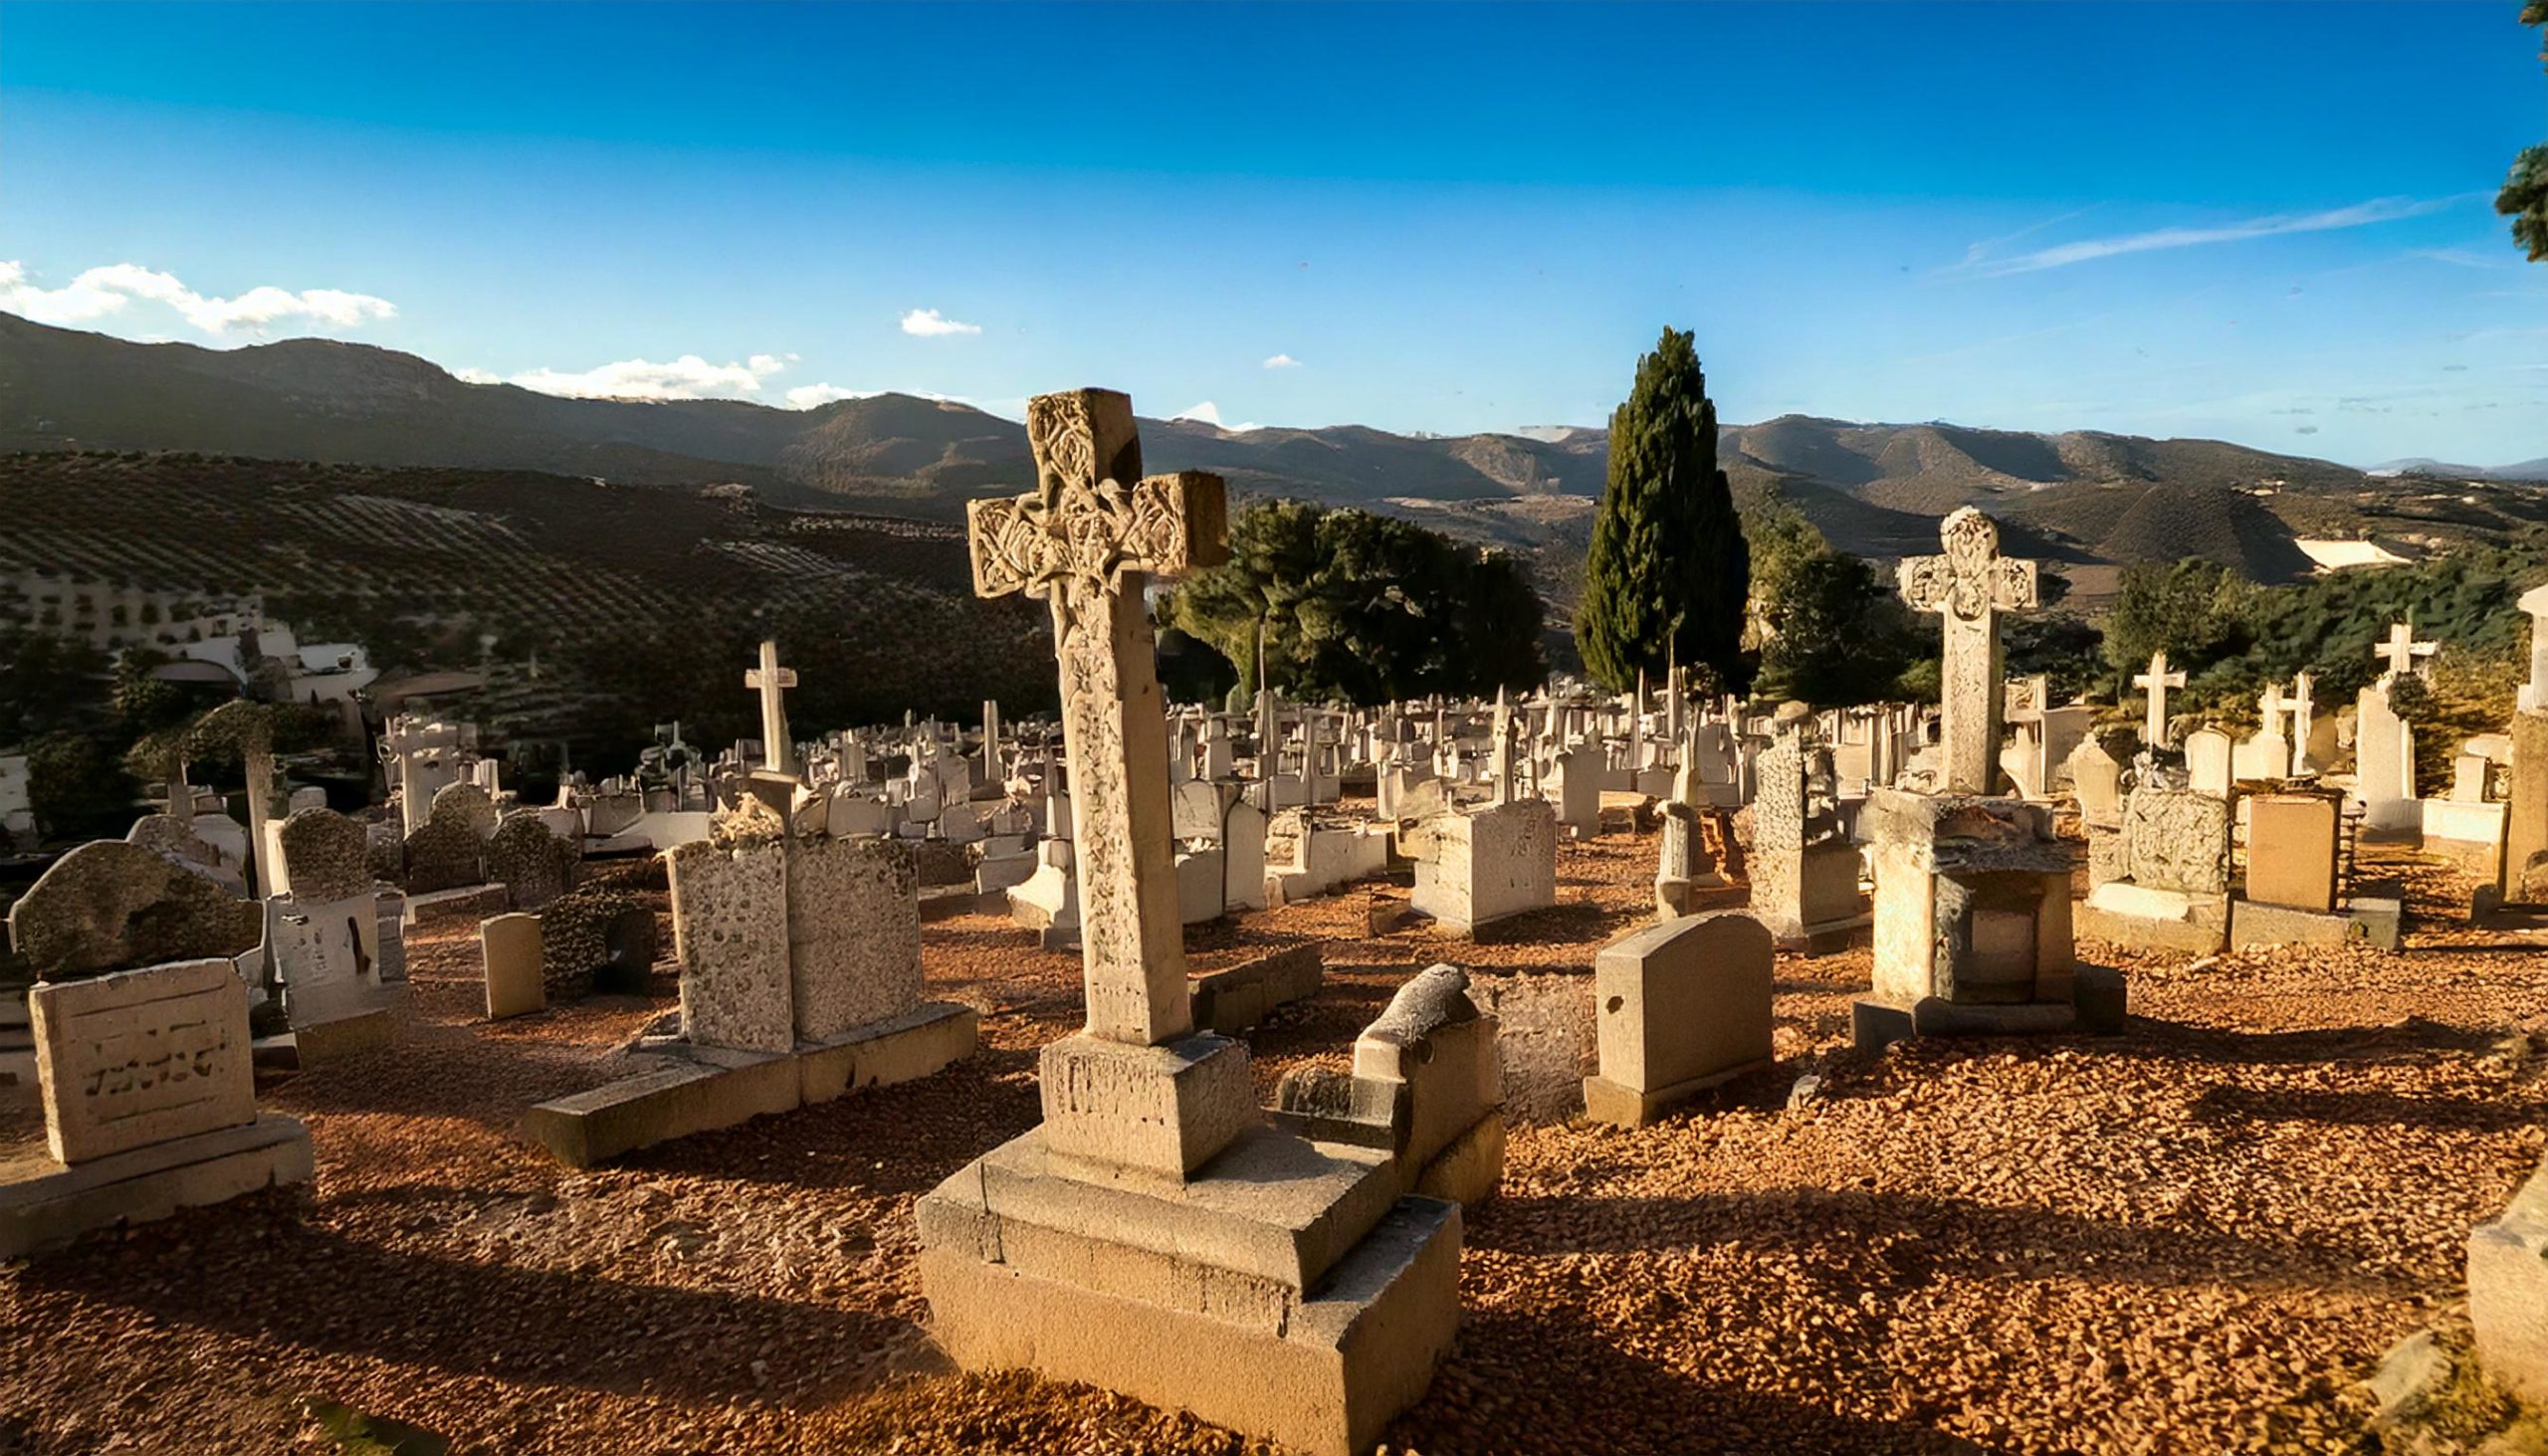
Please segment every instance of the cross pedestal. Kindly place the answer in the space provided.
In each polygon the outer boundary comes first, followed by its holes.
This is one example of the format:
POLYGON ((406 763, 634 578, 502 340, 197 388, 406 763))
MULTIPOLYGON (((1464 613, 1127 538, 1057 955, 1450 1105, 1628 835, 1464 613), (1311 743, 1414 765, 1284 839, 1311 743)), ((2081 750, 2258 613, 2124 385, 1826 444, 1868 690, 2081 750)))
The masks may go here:
POLYGON ((1908 604, 1942 617, 1941 722, 1943 792, 1990 795, 1996 785, 2002 730, 2003 650, 1998 622, 2001 612, 2034 607, 2038 602, 2037 562, 2000 556, 1997 524, 1979 511, 1967 506, 1946 518, 1941 528, 1943 555, 1903 559, 1899 566, 1899 587, 1908 604))

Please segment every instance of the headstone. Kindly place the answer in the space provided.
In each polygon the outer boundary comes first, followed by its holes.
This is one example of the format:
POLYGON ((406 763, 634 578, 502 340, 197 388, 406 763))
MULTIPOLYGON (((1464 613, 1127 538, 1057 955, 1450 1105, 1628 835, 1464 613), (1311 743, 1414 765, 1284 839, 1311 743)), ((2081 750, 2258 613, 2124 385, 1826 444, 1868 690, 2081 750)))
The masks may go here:
POLYGON ((2153 652, 2147 671, 2133 678, 2133 686, 2145 691, 2146 703, 2143 736, 2145 746, 2154 752, 2166 749, 2168 736, 2167 690, 2187 686, 2187 675, 2182 671, 2170 672, 2165 650, 2153 652))
POLYGON ((364 827, 341 814, 322 806, 296 810, 277 830, 281 877, 292 896, 313 902, 331 902, 371 893, 373 882, 369 868, 364 827))
POLYGON ((2245 895, 2252 902, 2324 914, 2334 911, 2337 895, 2339 815, 2337 802, 2329 797, 2292 795, 2250 797, 2245 895))
POLYGON ((216 880, 183 862, 138 845, 111 840, 84 844, 55 862, 11 908, 7 920, 12 947, 40 980, 64 980, 165 962, 240 955, 258 944, 262 915, 258 902, 233 898, 216 880))
POLYGON ((1595 1029, 1600 1072, 1585 1081, 1586 1113, 1594 1120, 1632 1127, 1652 1122, 1667 1108, 1737 1075, 1768 1065, 1773 1058, 1774 948, 1769 931, 1747 915, 1722 913, 1665 922, 1611 941, 1594 960, 1595 1029))
POLYGON ((490 1020, 501 1020, 544 1010, 547 1004, 542 968, 542 928, 539 916, 516 912, 480 922, 487 1015, 490 1020))
POLYGON ((465 829, 483 842, 495 832, 498 814, 497 807, 486 789, 473 782, 463 781, 448 785, 435 794, 429 817, 429 822, 454 824, 465 829))
POLYGON ((784 691, 797 685, 796 671, 779 665, 776 643, 766 639, 760 644, 758 666, 745 672, 744 686, 758 695, 762 728, 762 768, 787 776, 797 773, 796 757, 784 711, 784 691))
POLYGON ((2207 727, 2188 735, 2185 749, 2190 787, 2197 791, 2225 798, 2230 794, 2233 779, 2233 744, 2229 734, 2207 727))
POLYGON ((744 1051, 786 1052, 795 1042, 786 910, 785 846, 773 840, 731 846, 712 840, 683 845, 667 853, 680 980, 682 1037, 694 1045, 744 1051))
POLYGON ((487 878, 506 887, 511 906, 518 911, 537 911, 567 890, 577 846, 551 833, 537 815, 518 813, 505 818, 485 843, 484 864, 487 878))
POLYGON ((865 838, 841 840, 816 838, 791 841, 786 848, 786 933, 795 1035, 809 1041, 826 1041, 914 1009, 923 1001, 918 885, 912 850, 897 841, 865 838))

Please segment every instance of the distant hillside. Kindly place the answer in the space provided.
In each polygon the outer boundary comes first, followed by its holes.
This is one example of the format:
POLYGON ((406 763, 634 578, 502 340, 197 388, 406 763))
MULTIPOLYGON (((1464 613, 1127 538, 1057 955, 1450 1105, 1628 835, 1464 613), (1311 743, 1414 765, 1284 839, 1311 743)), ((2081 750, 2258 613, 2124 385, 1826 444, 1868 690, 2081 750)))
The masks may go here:
MULTIPOLYGON (((967 498, 1024 490, 1032 474, 1021 427, 965 405, 888 394, 797 411, 732 401, 568 400, 501 384, 467 384, 423 359, 371 346, 306 339, 232 350, 129 342, 0 315, 0 451, 177 451, 364 465, 534 471, 656 488, 742 483, 769 507, 857 512, 953 524, 967 498)), ((2463 540, 2497 541, 2548 516, 2548 492, 2533 484, 2456 473, 2377 477, 2339 465, 2206 440, 2156 440, 2091 432, 2033 434, 1941 424, 1876 424, 1791 416, 1723 430, 1724 463, 1742 499, 1792 504, 1843 548, 1880 559, 1935 549, 1936 519, 1971 504, 2002 518, 2017 547, 2106 578, 2131 561, 2202 555, 2268 582, 2309 569, 2295 539, 2373 536, 2405 554, 2463 540)), ((1531 555, 1556 609, 1570 605, 1607 460, 1604 431, 1567 426, 1459 437, 1403 436, 1356 425, 1229 432, 1197 421, 1143 421, 1148 468, 1218 471, 1240 497, 1295 496, 1391 512, 1531 555)))
MULTIPOLYGON (((690 741, 712 745, 757 734, 757 700, 742 686, 756 641, 773 634, 804 685, 792 698, 800 730, 900 718, 905 709, 965 714, 993 695, 1019 713, 1051 705, 1055 691, 1046 614, 1039 603, 974 598, 961 536, 945 524, 767 509, 738 490, 641 490, 522 471, 379 468, 177 455, 28 454, 0 459, 0 597, 21 573, 38 572, 158 590, 256 594, 309 640, 361 640, 383 668, 489 668, 491 689, 467 711, 504 736, 564 739, 584 762, 623 763, 656 723, 681 718, 690 741)), ((0 618, 43 618, 46 602, 0 600, 0 618)))

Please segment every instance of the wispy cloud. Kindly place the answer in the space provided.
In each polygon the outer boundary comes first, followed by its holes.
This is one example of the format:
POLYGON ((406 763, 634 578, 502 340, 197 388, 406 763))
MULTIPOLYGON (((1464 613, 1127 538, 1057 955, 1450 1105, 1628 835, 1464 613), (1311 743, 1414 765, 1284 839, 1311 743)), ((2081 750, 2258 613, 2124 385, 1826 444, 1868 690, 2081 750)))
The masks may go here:
POLYGON ((921 336, 977 335, 983 331, 978 324, 946 318, 938 309, 914 309, 901 318, 900 327, 906 334, 921 336))
POLYGON ((2431 214, 2479 194, 2470 193, 2436 199, 2378 198, 2345 207, 2309 213, 2267 215, 2210 228, 2173 227, 2133 234, 2073 242, 1998 260, 1972 251, 1958 269, 1998 276, 2054 269, 2129 254, 2222 244, 2279 235, 2351 229, 2431 214))
POLYGON ((1170 417, 1173 420, 1200 422, 1229 433, 1244 433, 1262 428, 1258 424, 1252 423, 1225 424, 1218 408, 1214 402, 1207 400, 1191 406, 1170 417))
POLYGON ((477 368, 456 371, 459 378, 476 383, 506 382, 538 392, 567 397, 666 400, 713 398, 747 398, 758 394, 765 379, 784 371, 790 358, 758 353, 740 363, 713 364, 698 354, 685 354, 666 363, 637 358, 611 362, 578 372, 566 372, 544 367, 501 377, 477 368))
POLYGON ((31 283, 21 262, 0 261, 0 309, 40 322, 63 325, 86 323, 123 314, 136 303, 165 307, 201 333, 215 337, 260 335, 270 325, 291 320, 317 326, 344 328, 397 315, 396 306, 381 298, 331 289, 290 290, 265 285, 230 298, 202 295, 170 274, 125 262, 87 269, 62 288, 46 289, 31 283))
POLYGON ((2005 235, 1971 244, 1959 267, 1971 267, 1981 264, 2004 245, 2071 220, 2094 210, 2093 206, 2064 212, 2005 235))
POLYGON ((1267 369, 1284 369, 1301 367, 1301 361, 1285 353, 1277 353, 1262 360, 1262 366, 1267 369))

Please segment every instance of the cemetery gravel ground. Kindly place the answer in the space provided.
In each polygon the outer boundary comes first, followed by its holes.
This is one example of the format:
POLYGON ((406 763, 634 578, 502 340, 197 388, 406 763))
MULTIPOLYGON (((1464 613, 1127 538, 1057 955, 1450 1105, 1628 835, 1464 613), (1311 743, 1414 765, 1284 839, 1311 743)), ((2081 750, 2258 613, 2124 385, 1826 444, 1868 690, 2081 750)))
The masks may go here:
MULTIPOLYGON (((1390 1431, 1393 1452, 2340 1451, 2359 1442, 2360 1413, 2346 1392, 2389 1345, 2460 1299, 2461 1241, 2538 1162, 2548 1084, 2533 1080, 2548 959, 2520 936, 2419 928, 2398 957, 2348 951, 2131 958, 2135 1022, 2117 1039, 1918 1046, 1863 1060, 1847 1050, 1847 998, 1867 982, 1866 952, 1778 962, 1778 1066, 1639 1133, 1569 1123, 1590 1046, 1592 951, 1644 915, 1654 840, 1617 832, 1564 853, 1559 905, 1474 947, 1407 932, 1368 938, 1359 892, 1198 932, 1198 965, 1309 937, 1326 941, 1329 988, 1252 1034, 1263 1089, 1307 1059, 1343 1066, 1348 1042, 1409 972, 1440 958, 1468 964, 1502 1017, 1514 1129, 1501 1198, 1469 1214, 1459 1348, 1425 1399, 1390 1431), (1820 1090, 1791 1110, 1791 1087, 1810 1072, 1820 1090)), ((514 1135, 522 1108, 611 1076, 615 1047, 667 1003, 606 997, 494 1027, 479 1021, 474 942, 448 932, 415 942, 416 1018, 397 1050, 264 1085, 265 1105, 307 1120, 317 1144, 317 1187, 193 1213, 0 1270, 0 1453, 330 1451, 301 1403, 328 1399, 442 1432, 463 1452, 1226 1452, 1258 1449, 1224 1432, 1090 1390, 951 1372, 930 1347, 913 1265, 912 1198, 1035 1119, 1034 1049, 1078 1021, 1077 962, 979 916, 925 929, 931 990, 983 1009, 983 1054, 940 1077, 676 1144, 591 1173, 557 1167, 514 1135)), ((2437 915, 2466 888, 2445 870, 2415 868, 2410 891, 2437 915)), ((9 1106, 0 1139, 30 1134, 27 1109, 9 1106)))

